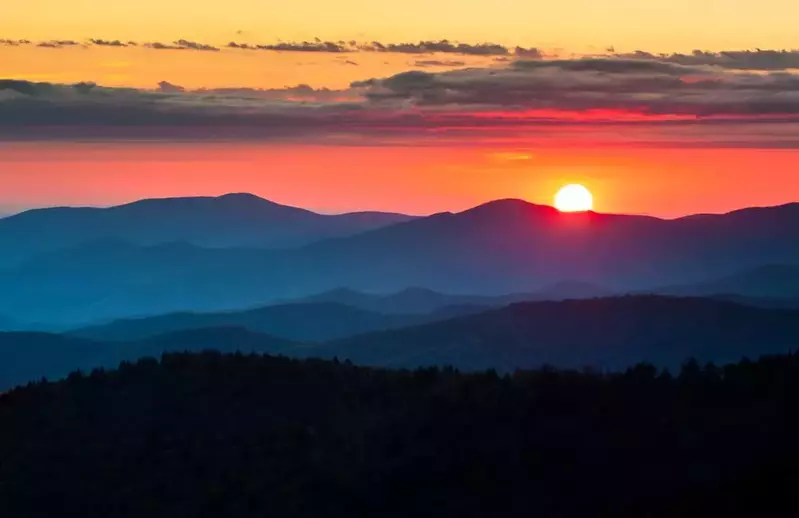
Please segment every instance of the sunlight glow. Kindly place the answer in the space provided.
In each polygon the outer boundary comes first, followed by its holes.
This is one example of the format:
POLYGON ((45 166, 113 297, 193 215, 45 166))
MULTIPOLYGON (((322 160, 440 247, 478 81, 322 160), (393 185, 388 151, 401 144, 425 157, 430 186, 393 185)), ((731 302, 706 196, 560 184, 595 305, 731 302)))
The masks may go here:
POLYGON ((593 196, 587 188, 578 184, 572 184, 562 187, 555 196, 554 204, 557 209, 563 212, 571 212, 588 211, 593 208, 593 196))

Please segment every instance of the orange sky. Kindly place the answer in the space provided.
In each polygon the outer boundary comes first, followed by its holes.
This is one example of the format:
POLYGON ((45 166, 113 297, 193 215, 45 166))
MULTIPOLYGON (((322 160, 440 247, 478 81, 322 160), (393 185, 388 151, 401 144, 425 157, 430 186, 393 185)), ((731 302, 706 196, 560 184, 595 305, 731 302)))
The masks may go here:
MULTIPOLYGON (((491 199, 515 197, 548 204, 561 184, 581 182, 594 191, 596 210, 673 216, 799 201, 798 106, 790 105, 799 94, 785 78, 799 67, 753 69, 751 75, 736 68, 712 71, 724 91, 681 94, 711 74, 705 63, 683 77, 665 75, 636 83, 638 71, 615 74, 602 70, 525 73, 510 58, 449 53, 418 54, 249 51, 224 47, 230 41, 253 44, 322 40, 394 43, 446 39, 475 45, 491 41, 513 50, 516 44, 567 59, 640 49, 666 53, 705 50, 786 49, 794 48, 799 2, 792 0, 678 0, 643 2, 636 0, 533 2, 526 0, 406 0, 400 8, 371 0, 283 2, 240 0, 234 3, 188 1, 29 0, 4 6, 0 15, 0 78, 68 84, 89 81, 105 86, 141 88, 105 104, 142 102, 129 112, 154 104, 158 82, 169 82, 159 102, 168 115, 163 133, 151 142, 79 142, 81 135, 105 137, 102 125, 71 139, 72 126, 92 129, 73 108, 103 108, 103 91, 86 103, 67 86, 46 99, 10 88, 0 89, 0 116, 30 102, 65 103, 46 123, 0 122, 0 214, 29 207, 62 204, 110 205, 140 198, 249 191, 274 200, 328 212, 371 209, 423 213, 464 209, 491 199), (483 71, 472 78, 448 75, 452 84, 425 98, 425 84, 368 90, 350 89, 340 97, 243 99, 235 97, 212 101, 179 89, 228 88, 274 89, 304 84, 315 88, 348 89, 352 83, 418 69, 430 73, 474 67, 483 71), (185 143, 167 135, 178 110, 194 106, 198 112, 229 109, 237 116, 263 110, 266 114, 253 127, 269 135, 260 141, 185 143), (171 43, 182 38, 221 48, 219 52, 145 49, 144 42, 171 43), (668 124, 701 118, 703 104, 722 107, 719 120, 704 124, 668 124), (84 45, 91 38, 139 42, 126 48, 84 45), (58 49, 37 47, 37 42, 69 38, 82 44, 58 49), (558 80, 577 90, 591 84, 597 89, 558 98, 558 80), (56 141, 42 140, 52 121, 63 123, 56 141), (290 126, 307 114, 326 128, 290 126), (353 126, 336 125, 350 110, 363 116, 353 126), (494 70, 511 69, 496 92, 494 70), (536 86, 557 85, 538 103, 536 86), (389 109, 367 95, 389 94, 389 109), (33 40, 29 45, 2 44, 4 38, 33 40), (468 98, 483 93, 496 107, 468 98), (639 92, 640 83, 665 86, 639 92), (435 102, 455 90, 454 102, 435 102), (602 125, 604 119, 633 124, 602 125), (608 87, 619 77, 618 92, 608 87), (760 79, 762 90, 749 90, 760 79), (772 116, 792 119, 766 122, 772 116)), ((192 130, 226 138, 223 126, 201 119, 192 130)))
POLYGON ((771 205, 794 201, 799 193, 798 150, 663 150, 593 149, 511 149, 432 147, 346 147, 258 144, 28 143, 0 145, 0 180, 7 209, 64 204, 109 205, 151 196, 215 195, 230 192, 252 192, 275 201, 331 212, 371 209, 425 214, 445 210, 461 210, 491 199, 513 197, 549 204, 560 185, 575 182, 584 184, 594 192, 596 211, 642 213, 671 217, 698 212, 722 212, 750 205, 771 205))

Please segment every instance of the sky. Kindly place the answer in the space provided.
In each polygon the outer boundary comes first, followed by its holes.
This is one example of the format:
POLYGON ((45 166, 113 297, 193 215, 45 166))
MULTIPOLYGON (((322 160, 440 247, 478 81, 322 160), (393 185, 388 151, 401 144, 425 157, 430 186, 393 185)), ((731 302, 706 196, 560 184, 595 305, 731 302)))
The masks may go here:
POLYGON ((420 214, 463 209, 495 198, 521 198, 550 205, 559 185, 582 182, 593 192, 597 211, 677 216, 799 201, 799 51, 793 50, 799 3, 787 0, 752 2, 725 0, 686 1, 578 0, 545 3, 514 0, 406 0, 400 7, 366 0, 290 3, 250 0, 232 2, 56 0, 30 0, 5 6, 0 21, 0 214, 49 205, 110 205, 147 197, 206 195, 248 191, 277 201, 322 211, 389 210, 420 214))

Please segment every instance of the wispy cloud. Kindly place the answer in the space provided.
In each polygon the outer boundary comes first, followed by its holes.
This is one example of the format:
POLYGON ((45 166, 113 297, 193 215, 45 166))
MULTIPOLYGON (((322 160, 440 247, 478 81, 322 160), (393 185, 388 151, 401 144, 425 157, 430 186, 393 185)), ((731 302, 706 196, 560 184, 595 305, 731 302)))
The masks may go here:
POLYGON ((511 52, 508 48, 502 45, 491 43, 471 44, 452 42, 445 40, 437 41, 421 41, 417 43, 390 43, 386 44, 378 42, 372 42, 359 47, 361 50, 373 52, 388 52, 408 54, 420 54, 443 53, 482 56, 496 56, 507 55, 511 52))
POLYGON ((210 45, 182 39, 181 39, 168 44, 157 42, 151 42, 143 44, 145 47, 157 50, 188 50, 205 51, 218 52, 220 48, 210 45))
POLYGON ((78 42, 73 40, 52 40, 48 41, 42 41, 37 44, 38 47, 47 48, 58 48, 79 46, 82 44, 78 42))
POLYGON ((413 63, 415 67, 420 67, 424 68, 429 67, 461 67, 466 65, 465 61, 445 60, 417 60, 413 63))
POLYGON ((793 69, 799 69, 799 50, 757 50, 711 52, 707 51, 695 50, 690 54, 675 53, 671 54, 654 54, 640 50, 631 53, 621 54, 612 53, 614 56, 625 59, 648 60, 675 63, 686 65, 702 65, 741 70, 762 70, 771 71, 793 69))
POLYGON ((470 44, 454 42, 446 40, 394 43, 385 43, 376 41, 361 43, 353 40, 347 41, 324 41, 318 38, 313 41, 291 42, 284 42, 266 45, 232 42, 228 43, 227 47, 235 49, 293 52, 325 52, 330 53, 363 52, 406 54, 422 55, 439 53, 478 56, 510 56, 514 55, 522 57, 544 56, 538 49, 518 47, 512 48, 493 43, 470 44))
MULTIPOLYGON (((226 49, 239 50, 281 52, 330 53, 336 54, 366 52, 417 55, 450 54, 454 55, 490 57, 499 62, 518 60, 546 60, 556 57, 537 47, 507 46, 491 42, 477 43, 463 43, 445 39, 395 43, 374 41, 370 42, 360 42, 353 40, 328 41, 316 38, 310 41, 281 42, 266 44, 232 41, 225 45, 226 49)), ((799 49, 764 49, 712 51, 696 50, 690 53, 653 53, 641 50, 619 54, 614 47, 608 47, 605 54, 592 57, 601 58, 669 63, 692 66, 706 66, 737 70, 777 71, 799 69, 799 49)), ((90 38, 85 44, 75 40, 47 40, 34 43, 26 39, 0 39, 0 46, 17 46, 34 44, 44 48, 60 48, 87 45, 118 48, 138 46, 138 42, 115 39, 111 40, 90 38)), ((216 45, 183 39, 170 42, 148 42, 141 45, 156 50, 191 50, 217 52, 222 49, 216 45)))
POLYGON ((89 42, 93 45, 97 46, 116 47, 120 47, 137 46, 137 42, 129 41, 125 42, 120 40, 112 40, 94 39, 90 39, 89 42))
POLYGON ((166 81, 162 81, 158 83, 158 91, 164 93, 180 93, 185 92, 186 89, 182 86, 173 84, 166 81))
POLYGON ((32 41, 23 39, 19 40, 5 39, 0 39, 0 46, 11 46, 30 45, 32 41))

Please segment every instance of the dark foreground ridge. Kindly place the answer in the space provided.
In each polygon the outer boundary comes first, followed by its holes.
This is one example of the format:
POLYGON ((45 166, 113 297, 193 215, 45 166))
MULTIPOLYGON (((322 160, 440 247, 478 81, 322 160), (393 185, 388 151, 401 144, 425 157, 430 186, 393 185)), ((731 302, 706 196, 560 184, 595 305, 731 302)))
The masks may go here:
POLYGON ((41 516, 123 517, 229 516, 233 517, 362 516, 541 516, 767 516, 779 509, 791 516, 798 507, 793 495, 799 471, 799 414, 799 356, 777 356, 720 367, 687 362, 676 377, 643 364, 619 374, 605 375, 545 369, 501 377, 492 372, 464 375, 452 370, 386 371, 317 360, 300 361, 264 356, 207 354, 172 354, 122 365, 118 370, 76 374, 61 382, 32 384, 0 396, 0 515, 18 518, 41 516))

